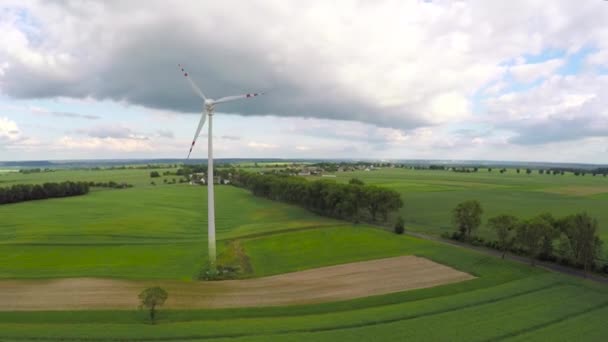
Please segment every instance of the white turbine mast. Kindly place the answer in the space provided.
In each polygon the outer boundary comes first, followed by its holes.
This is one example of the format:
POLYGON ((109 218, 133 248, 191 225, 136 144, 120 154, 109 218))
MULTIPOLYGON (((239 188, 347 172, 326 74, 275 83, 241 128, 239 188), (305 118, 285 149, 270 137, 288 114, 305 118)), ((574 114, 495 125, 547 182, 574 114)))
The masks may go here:
POLYGON ((187 157, 188 160, 202 128, 208 115, 208 165, 207 178, 208 200, 208 240, 209 262, 211 271, 215 272, 216 266, 216 249, 215 226, 214 186, 213 161, 212 121, 215 105, 236 100, 252 98, 264 94, 262 93, 251 93, 240 95, 228 96, 216 99, 207 98, 205 95, 189 76, 188 72, 184 68, 180 63, 178 66, 194 91, 204 102, 204 108, 187 157))

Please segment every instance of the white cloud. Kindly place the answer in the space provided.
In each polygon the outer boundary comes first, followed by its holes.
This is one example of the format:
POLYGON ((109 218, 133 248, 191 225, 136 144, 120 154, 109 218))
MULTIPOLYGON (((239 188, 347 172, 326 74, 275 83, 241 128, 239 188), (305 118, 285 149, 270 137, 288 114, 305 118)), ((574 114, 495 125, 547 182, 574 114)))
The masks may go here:
POLYGON ((37 139, 24 136, 22 132, 15 121, 5 117, 0 117, 0 150, 11 150, 20 152, 38 150, 46 147, 37 139))
POLYGON ((16 122, 5 117, 0 117, 0 142, 5 143, 17 141, 20 138, 21 134, 16 122))
POLYGON ((556 70, 564 65, 564 59, 552 59, 542 62, 538 63, 522 64, 514 66, 508 69, 515 79, 517 81, 521 83, 531 83, 539 79, 548 77, 554 74, 556 70))
POLYGON ((153 146, 149 141, 129 139, 113 138, 109 137, 101 138, 97 137, 77 138, 67 136, 63 136, 53 144, 52 148, 60 150, 64 149, 73 150, 78 150, 102 152, 104 151, 125 152, 131 152, 138 151, 138 152, 153 151, 153 146))
POLYGON ((256 149, 275 149, 279 147, 278 145, 274 144, 265 143, 261 142, 251 141, 247 144, 248 147, 256 149))
POLYGON ((510 130, 516 134, 510 141, 520 144, 541 144, 552 142, 574 140, 608 135, 608 76, 594 75, 581 75, 579 76, 553 76, 538 87, 526 92, 509 94, 487 100, 486 104, 494 125, 499 128, 510 130))
POLYGON ((608 67, 608 48, 592 53, 586 59, 587 63, 595 66, 599 66, 608 67))

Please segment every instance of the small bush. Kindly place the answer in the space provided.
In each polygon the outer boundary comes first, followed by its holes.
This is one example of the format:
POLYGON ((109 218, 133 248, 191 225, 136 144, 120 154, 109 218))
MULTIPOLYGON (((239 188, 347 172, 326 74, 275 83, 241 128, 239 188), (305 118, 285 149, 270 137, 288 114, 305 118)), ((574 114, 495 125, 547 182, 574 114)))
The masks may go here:
POLYGON ((215 272, 211 272, 211 270, 207 269, 203 269, 199 275, 199 279, 211 281, 212 280, 223 280, 236 279, 240 271, 239 267, 226 266, 218 265, 215 272))
POLYGON ((485 241, 484 239, 480 237, 475 236, 470 239, 470 243, 475 246, 485 246, 485 241))
POLYGON ((459 241, 463 241, 464 240, 464 236, 458 231, 452 233, 450 239, 459 241))
POLYGON ((404 233, 405 230, 404 225, 404 221, 402 217, 400 215, 397 220, 394 227, 394 232, 399 235, 404 233))

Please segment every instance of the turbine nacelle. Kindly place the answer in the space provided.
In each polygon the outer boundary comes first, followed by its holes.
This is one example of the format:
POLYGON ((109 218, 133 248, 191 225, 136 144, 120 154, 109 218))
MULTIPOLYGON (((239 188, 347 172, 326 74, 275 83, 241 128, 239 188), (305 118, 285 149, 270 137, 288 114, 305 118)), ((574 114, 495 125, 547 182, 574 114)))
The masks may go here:
MULTIPOLYGON (((213 115, 215 105, 228 102, 244 99, 249 99, 264 94, 262 93, 250 93, 239 95, 227 96, 216 99, 207 98, 201 90, 190 77, 189 73, 185 69, 180 63, 178 66, 194 92, 196 94, 203 100, 204 105, 201 117, 192 142, 190 148, 187 158, 188 160, 190 155, 202 128, 203 127, 208 116, 213 115)), ((212 135, 210 131, 208 140, 211 140, 212 135)))
POLYGON ((214 100, 210 99, 205 99, 204 102, 204 108, 210 116, 211 115, 212 115, 214 110, 215 104, 214 100))

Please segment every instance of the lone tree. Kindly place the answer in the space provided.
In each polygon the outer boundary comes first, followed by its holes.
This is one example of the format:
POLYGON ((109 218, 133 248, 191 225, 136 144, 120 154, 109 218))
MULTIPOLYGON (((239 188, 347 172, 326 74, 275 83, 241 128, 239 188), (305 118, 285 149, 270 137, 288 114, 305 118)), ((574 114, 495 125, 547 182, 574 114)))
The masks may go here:
POLYGON ((481 216, 483 211, 479 202, 475 200, 468 200, 457 205, 453 212, 452 220, 454 224, 460 232, 461 236, 466 240, 470 239, 471 233, 478 228, 481 223, 481 216))
POLYGON ((163 289, 159 287, 152 287, 144 290, 139 294, 140 304, 140 308, 145 308, 149 309, 150 320, 154 324, 155 321, 156 309, 157 306, 162 306, 168 297, 168 293, 163 289))
POLYGON ((517 227, 517 223, 518 219, 514 216, 510 215, 504 215, 504 214, 489 219, 488 224, 492 229, 496 231, 499 247, 502 252, 502 259, 504 259, 506 251, 512 247, 514 241, 511 235, 511 231, 517 227))

